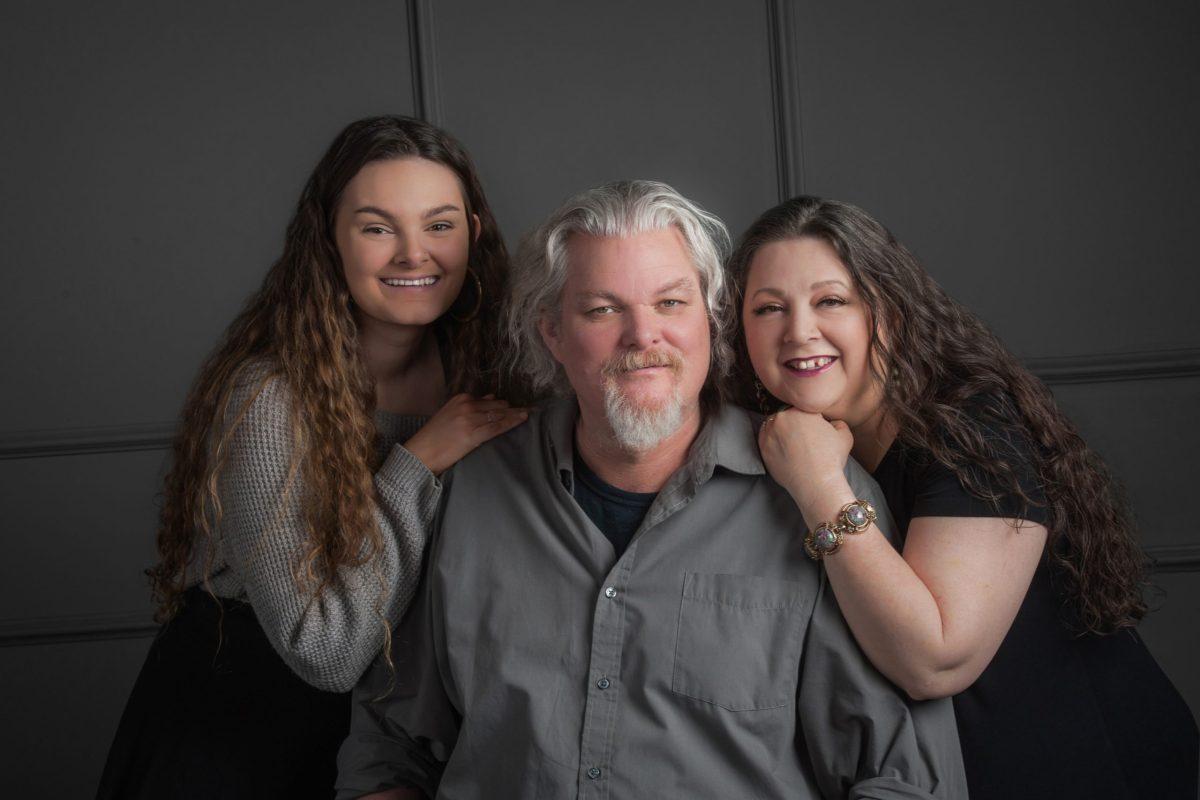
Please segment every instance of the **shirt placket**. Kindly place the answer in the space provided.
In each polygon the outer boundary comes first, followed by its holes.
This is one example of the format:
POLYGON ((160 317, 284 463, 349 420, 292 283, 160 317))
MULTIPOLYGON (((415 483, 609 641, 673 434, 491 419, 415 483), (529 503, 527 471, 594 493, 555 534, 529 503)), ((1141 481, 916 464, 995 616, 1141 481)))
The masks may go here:
POLYGON ((622 695, 619 679, 622 655, 626 597, 637 545, 633 543, 605 577, 595 600, 593 619, 587 691, 585 701, 577 797, 594 800, 608 797, 612 777, 610 770, 619 702, 622 695))

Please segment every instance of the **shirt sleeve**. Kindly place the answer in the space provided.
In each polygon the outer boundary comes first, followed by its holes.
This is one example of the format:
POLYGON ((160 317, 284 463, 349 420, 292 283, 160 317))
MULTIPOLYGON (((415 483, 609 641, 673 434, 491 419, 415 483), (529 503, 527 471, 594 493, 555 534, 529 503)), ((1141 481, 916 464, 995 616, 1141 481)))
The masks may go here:
MULTIPOLYGON (((304 482, 299 470, 292 465, 297 446, 291 420, 291 393, 282 379, 270 378, 246 409, 231 435, 226 463, 218 479, 222 510, 218 532, 223 561, 236 576, 272 646, 293 671, 310 684, 326 691, 348 692, 381 648, 386 628, 396 624, 407 608, 418 583, 424 546, 441 490, 440 484, 418 458, 396 445, 373 478, 378 500, 372 512, 383 538, 383 551, 366 565, 340 568, 337 581, 315 596, 311 590, 303 591, 294 576, 307 548, 307 527, 303 512, 304 482)), ((260 381, 252 381, 236 389, 229 409, 236 416, 260 381)))
POLYGON ((429 798, 435 797, 444 768, 455 746, 462 717, 448 693, 444 679, 449 672, 445 658, 444 628, 438 623, 441 615, 434 577, 438 547, 435 536, 425 580, 411 610, 393 634, 391 650, 394 671, 380 655, 353 691, 350 731, 338 754, 337 800, 350 800, 367 794, 403 786, 420 788, 429 798))
POLYGON ((1024 519, 1041 524, 1047 523, 1046 498, 1038 475, 1032 444, 1025 433, 1014 423, 989 418, 980 406, 972 412, 982 435, 991 442, 999 457, 1014 473, 1022 490, 1031 502, 1027 506, 1006 483, 999 482, 977 468, 969 468, 970 473, 979 485, 996 496, 995 502, 975 496, 966 489, 955 472, 925 451, 916 462, 914 503, 911 517, 999 517, 1024 519))
MULTIPOLYGON (((911 701, 873 668, 854 640, 842 616, 822 569, 819 588, 805 642, 799 681, 798 722, 821 795, 861 800, 906 800, 914 798, 966 798, 966 781, 951 700, 911 701)), ((878 508, 884 508, 880 490, 859 466, 851 461, 847 472, 857 498, 866 499, 878 508)), ((881 514, 879 524, 891 526, 891 518, 881 514)))

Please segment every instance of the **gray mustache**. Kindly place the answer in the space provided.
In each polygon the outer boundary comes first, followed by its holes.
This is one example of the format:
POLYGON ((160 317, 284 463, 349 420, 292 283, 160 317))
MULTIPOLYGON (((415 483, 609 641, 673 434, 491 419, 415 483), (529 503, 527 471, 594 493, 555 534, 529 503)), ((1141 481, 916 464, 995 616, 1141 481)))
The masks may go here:
POLYGON ((622 373, 649 367, 667 367, 677 371, 682 368, 682 360, 677 353, 661 350, 648 350, 646 351, 627 351, 612 358, 603 365, 601 372, 604 377, 612 377, 622 373))

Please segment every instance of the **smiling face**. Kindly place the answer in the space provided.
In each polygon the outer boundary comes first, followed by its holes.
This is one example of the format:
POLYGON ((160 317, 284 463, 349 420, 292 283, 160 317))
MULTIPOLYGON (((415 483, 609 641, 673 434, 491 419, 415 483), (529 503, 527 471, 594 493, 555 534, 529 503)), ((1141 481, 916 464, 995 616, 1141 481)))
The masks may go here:
POLYGON ((467 219, 461 186, 454 172, 439 163, 416 157, 371 162, 365 165, 344 188, 335 216, 335 239, 350 292, 366 323, 407 327, 428 325, 445 312, 457 297, 465 280, 472 229, 479 224, 467 219))
POLYGON ((710 366, 710 330, 698 274, 678 229, 670 227, 622 238, 599 238, 575 233, 568 240, 569 266, 557 318, 543 318, 539 325, 544 341, 564 370, 578 398, 583 423, 608 428, 618 444, 630 450, 647 450, 688 422, 698 420, 700 394, 710 366))
POLYGON ((765 387, 774 397, 801 410, 822 414, 829 419, 842 419, 854 428, 872 417, 880 406, 883 392, 869 371, 871 321, 867 308, 855 288, 851 276, 831 246, 821 239, 805 238, 782 240, 763 246, 755 255, 748 271, 743 307, 744 333, 753 368, 765 387))

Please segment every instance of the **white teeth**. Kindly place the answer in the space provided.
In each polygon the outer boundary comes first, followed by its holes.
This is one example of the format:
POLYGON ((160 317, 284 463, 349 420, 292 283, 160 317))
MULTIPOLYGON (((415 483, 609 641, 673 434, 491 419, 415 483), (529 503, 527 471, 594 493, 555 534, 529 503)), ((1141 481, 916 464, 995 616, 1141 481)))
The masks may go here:
POLYGON ((821 356, 816 358, 791 361, 795 369, 806 370, 810 370, 819 368, 827 365, 834 360, 830 357, 821 356))
POLYGON ((437 275, 413 279, 395 278, 386 278, 382 279, 384 283, 390 286, 405 286, 409 287, 433 285, 438 279, 437 275))

